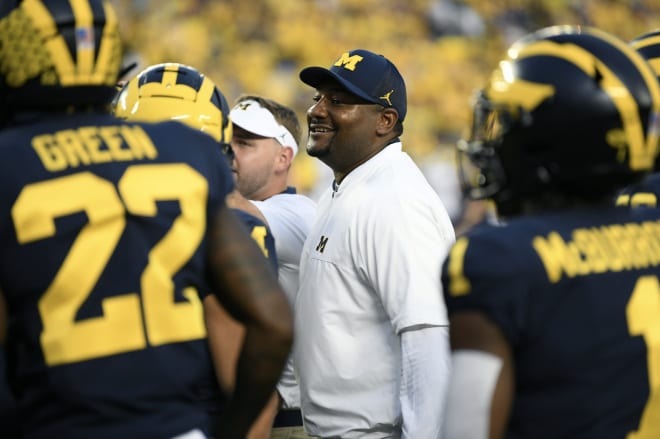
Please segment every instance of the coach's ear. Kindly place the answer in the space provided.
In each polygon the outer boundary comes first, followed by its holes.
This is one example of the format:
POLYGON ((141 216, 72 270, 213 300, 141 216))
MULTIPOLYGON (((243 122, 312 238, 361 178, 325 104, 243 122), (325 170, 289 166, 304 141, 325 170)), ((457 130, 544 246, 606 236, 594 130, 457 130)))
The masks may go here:
POLYGON ((275 171, 280 173, 288 171, 293 161, 294 157, 294 152, 292 148, 287 146, 282 146, 277 154, 275 166, 275 171))
POLYGON ((383 108, 380 112, 380 116, 376 128, 376 132, 378 136, 384 137, 390 135, 394 129, 399 119, 397 110, 393 108, 383 108))

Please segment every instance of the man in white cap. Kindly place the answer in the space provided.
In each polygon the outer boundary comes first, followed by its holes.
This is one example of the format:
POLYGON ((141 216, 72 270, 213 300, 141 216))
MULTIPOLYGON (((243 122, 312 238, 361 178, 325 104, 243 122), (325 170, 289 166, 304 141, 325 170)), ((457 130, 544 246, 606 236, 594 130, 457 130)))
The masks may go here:
MULTIPOLYGON (((292 305, 298 288, 299 263, 303 245, 316 215, 316 203, 308 197, 296 193, 296 189, 288 185, 289 170, 297 151, 302 132, 298 117, 292 109, 269 99, 257 96, 244 95, 239 97, 229 116, 233 124, 233 134, 231 144, 234 156, 232 166, 238 191, 246 198, 252 201, 264 216, 274 236, 279 266, 278 277, 292 305)), ((281 402, 281 408, 274 422, 271 438, 308 438, 302 427, 299 390, 294 376, 292 360, 290 359, 277 388, 281 402)))

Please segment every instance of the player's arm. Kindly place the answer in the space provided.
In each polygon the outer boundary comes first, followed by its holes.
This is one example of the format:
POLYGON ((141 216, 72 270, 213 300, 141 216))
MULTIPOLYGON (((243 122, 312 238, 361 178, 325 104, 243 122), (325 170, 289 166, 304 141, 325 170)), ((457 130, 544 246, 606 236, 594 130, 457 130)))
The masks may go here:
MULTIPOLYGON (((215 295, 210 294, 204 298, 204 311, 207 328, 210 349, 214 358, 216 374, 221 388, 226 395, 232 395, 235 387, 236 367, 245 334, 244 326, 231 317, 227 311, 220 305, 215 295)), ((277 394, 275 391, 266 406, 250 429, 246 439, 269 439, 273 421, 277 413, 277 394)))
POLYGON ((8 311, 3 292, 0 288, 0 433, 0 437, 8 439, 20 439, 19 428, 17 421, 18 417, 17 410, 13 396, 9 388, 9 384, 5 375, 7 366, 6 364, 5 347, 7 334, 8 316, 8 311))
POLYGON ((265 217, 261 211, 258 207, 248 200, 236 189, 226 197, 226 201, 229 206, 233 208, 242 210, 252 215, 260 220, 267 226, 269 225, 265 217))
POLYGON ((504 437, 508 421, 514 393, 514 368, 511 347, 501 331, 484 313, 476 311, 459 311, 450 316, 450 341, 452 353, 452 372, 447 399, 447 407, 443 437, 469 439, 499 439, 504 437))
POLYGON ((265 407, 251 427, 246 439, 268 439, 270 438, 274 420, 276 415, 277 415, 279 403, 279 397, 277 392, 273 392, 265 407))
POLYGON ((234 392, 237 361, 239 357, 245 334, 245 330, 244 326, 234 319, 222 306, 215 295, 209 294, 204 299, 204 314, 207 328, 209 347, 213 356, 216 374, 220 387, 225 395, 230 395, 234 392))
MULTIPOLYGON (((244 437, 252 423, 271 396, 286 360, 292 344, 292 317, 288 302, 272 270, 258 247, 246 232, 245 228, 229 208, 223 206, 210 226, 209 247, 209 267, 211 283, 216 295, 224 307, 245 329, 244 339, 236 368, 236 383, 232 397, 224 413, 226 421, 225 437, 244 437)), ((215 355, 214 361, 222 361, 215 355)))

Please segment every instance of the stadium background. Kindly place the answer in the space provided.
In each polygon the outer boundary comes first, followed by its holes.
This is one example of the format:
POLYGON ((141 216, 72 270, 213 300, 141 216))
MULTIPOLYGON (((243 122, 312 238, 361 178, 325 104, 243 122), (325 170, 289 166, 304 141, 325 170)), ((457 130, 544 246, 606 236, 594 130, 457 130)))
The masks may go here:
MULTIPOLYGON (((408 115, 405 122, 404 147, 423 168, 442 195, 449 197, 456 185, 442 185, 452 179, 453 147, 470 120, 469 100, 475 89, 483 84, 508 45, 527 32, 553 24, 578 24, 598 27, 627 40, 660 26, 660 0, 353 0, 111 0, 118 11, 129 59, 140 62, 133 74, 150 64, 169 61, 187 64, 199 69, 213 79, 231 103, 241 93, 261 94, 295 107, 305 127, 305 111, 312 101, 313 91, 298 80, 298 70, 309 65, 327 66, 342 52, 355 48, 364 48, 386 55, 398 66, 406 81, 408 90, 408 115)), ((329 172, 320 162, 307 156, 302 147, 293 170, 294 184, 314 197, 330 178, 329 172)))

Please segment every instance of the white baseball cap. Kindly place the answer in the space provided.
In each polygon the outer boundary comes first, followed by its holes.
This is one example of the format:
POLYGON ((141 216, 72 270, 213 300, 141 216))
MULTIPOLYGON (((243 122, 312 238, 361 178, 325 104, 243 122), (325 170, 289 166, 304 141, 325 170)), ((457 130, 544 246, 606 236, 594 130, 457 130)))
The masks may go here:
POLYGON ((277 122, 273 114, 267 109, 263 107, 256 100, 246 100, 238 103, 230 112, 230 118, 233 124, 247 131, 262 137, 273 138, 279 142, 282 146, 289 147, 293 150, 294 157, 298 151, 298 145, 294 137, 287 128, 277 122))

